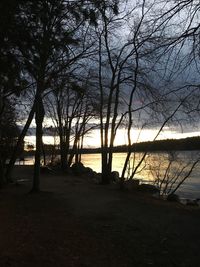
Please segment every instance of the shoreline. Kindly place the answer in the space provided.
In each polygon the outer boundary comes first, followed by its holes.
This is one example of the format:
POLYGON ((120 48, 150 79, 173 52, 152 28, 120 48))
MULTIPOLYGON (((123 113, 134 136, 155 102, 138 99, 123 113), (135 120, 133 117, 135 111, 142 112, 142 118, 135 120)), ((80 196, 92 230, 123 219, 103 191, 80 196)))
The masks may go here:
MULTIPOLYGON (((177 192, 176 194, 180 197, 181 202, 186 203, 188 198, 188 200, 192 200, 199 199, 200 197, 200 181, 198 186, 196 179, 194 182, 193 180, 193 176, 190 177, 189 177, 177 192)), ((99 160, 95 158, 92 163, 92 165, 90 165, 90 158, 88 159, 89 158, 84 159, 84 156, 86 155, 83 155, 82 161, 85 167, 89 167, 90 168, 94 171, 98 173, 100 173, 98 169, 95 169, 95 166, 94 163, 99 160)), ((14 166, 29 166, 33 165, 33 157, 31 157, 26 160, 26 157, 24 163, 22 162, 17 161, 16 165, 14 166)), ((154 182, 154 181, 150 179, 148 180, 144 178, 139 176, 140 177, 136 176, 138 177, 133 178, 140 181, 140 183, 149 184, 155 183, 154 182)), ((120 170, 115 168, 115 172, 116 171, 120 173, 120 170)))

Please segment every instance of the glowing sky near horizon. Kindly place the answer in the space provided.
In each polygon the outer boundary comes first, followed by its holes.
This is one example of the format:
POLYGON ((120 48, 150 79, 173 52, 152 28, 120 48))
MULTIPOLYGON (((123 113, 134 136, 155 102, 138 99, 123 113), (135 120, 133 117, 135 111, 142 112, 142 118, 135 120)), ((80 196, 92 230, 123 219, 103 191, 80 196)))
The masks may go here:
MULTIPOLYGON (((188 132, 183 133, 175 131, 167 130, 166 130, 161 133, 157 139, 177 139, 196 136, 200 136, 200 131, 188 132)), ((153 141, 157 133, 157 130, 153 129, 148 129, 139 133, 139 131, 137 130, 133 131, 132 135, 133 141, 134 142, 153 141)), ((98 130, 93 130, 93 132, 92 132, 85 137, 84 142, 84 147, 87 148, 91 148, 100 147, 100 131, 98 130)), ((119 129, 117 135, 116 134, 115 146, 119 146, 122 145, 127 144, 127 140, 126 131, 123 129, 119 129)), ((52 136, 45 136, 44 134, 43 138, 43 142, 46 144, 54 144, 54 137, 52 136)), ((35 145, 35 136, 31 135, 25 137, 25 142, 35 145)), ((59 143, 58 136, 56 142, 57 143, 59 143)))

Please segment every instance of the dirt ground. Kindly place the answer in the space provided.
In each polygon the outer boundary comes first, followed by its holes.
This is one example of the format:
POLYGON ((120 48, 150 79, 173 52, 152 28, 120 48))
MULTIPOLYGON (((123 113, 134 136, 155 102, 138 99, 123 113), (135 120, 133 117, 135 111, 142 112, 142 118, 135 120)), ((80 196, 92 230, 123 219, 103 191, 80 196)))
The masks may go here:
POLYGON ((200 245, 200 209, 162 201, 145 194, 137 192, 120 192, 116 185, 103 186, 96 184, 88 177, 75 177, 67 175, 45 174, 41 175, 41 192, 37 194, 28 194, 31 188, 32 166, 16 166, 14 177, 20 181, 18 185, 12 184, 0 191, 0 267, 10 266, 15 267, 33 266, 44 267, 129 267, 145 266, 168 267, 200 267, 199 251, 200 245))

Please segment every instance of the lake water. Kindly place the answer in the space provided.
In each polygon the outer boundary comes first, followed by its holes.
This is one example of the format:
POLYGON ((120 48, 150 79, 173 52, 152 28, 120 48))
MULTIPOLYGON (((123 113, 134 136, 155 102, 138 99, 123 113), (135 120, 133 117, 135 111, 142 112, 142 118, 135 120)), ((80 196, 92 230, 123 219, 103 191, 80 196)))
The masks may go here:
MULTIPOLYGON (((165 187, 168 183, 168 189, 171 183, 171 185, 176 178, 177 180, 175 184, 187 175, 188 171, 190 170, 193 163, 200 155, 200 151, 178 151, 171 154, 162 152, 150 153, 147 155, 145 160, 134 177, 144 183, 150 183, 154 184, 156 179, 158 185, 160 184, 162 179, 165 177, 164 181, 162 185, 165 187)), ((189 178, 188 177, 176 193, 182 198, 192 198, 190 199, 200 198, 200 161, 195 167, 192 172, 189 178)), ((92 168, 95 172, 101 172, 101 154, 82 154, 82 162, 84 166, 92 168)), ((126 155, 126 153, 114 153, 113 162, 113 171, 117 171, 121 174, 126 155)), ((144 153, 137 153, 132 156, 129 167, 130 173, 133 166, 136 166, 144 153)), ((33 164, 33 158, 27 158, 24 164, 33 164)))
MULTIPOLYGON (((186 176, 189 170, 190 170, 193 163, 200 155, 200 151, 182 151, 180 152, 175 152, 174 154, 170 154, 161 152, 151 153, 148 154, 145 160, 139 169, 139 171, 135 174, 134 178, 140 179, 141 182, 146 183, 155 183, 155 178, 159 184, 161 179, 166 175, 166 182, 163 183, 164 185, 171 180, 171 184, 173 181, 170 179, 174 178, 174 181, 177 177, 177 182, 186 176), (181 169, 182 171, 182 175, 180 175, 181 169), (165 170, 168 169, 168 172, 165 170), (171 162, 171 164, 168 163, 171 162)), ((176 191, 178 195, 183 198, 200 198, 200 161, 195 167, 192 172, 189 178, 187 178, 180 188, 176 191)), ((91 168, 97 172, 101 172, 101 159, 100 154, 87 154, 82 156, 82 161, 84 165, 91 168)), ((118 171, 121 175, 121 173, 126 155, 126 153, 114 153, 113 164, 113 170, 118 171)), ((143 155, 142 153, 136 153, 135 157, 131 159, 130 166, 130 171, 134 163, 135 167, 143 155)))

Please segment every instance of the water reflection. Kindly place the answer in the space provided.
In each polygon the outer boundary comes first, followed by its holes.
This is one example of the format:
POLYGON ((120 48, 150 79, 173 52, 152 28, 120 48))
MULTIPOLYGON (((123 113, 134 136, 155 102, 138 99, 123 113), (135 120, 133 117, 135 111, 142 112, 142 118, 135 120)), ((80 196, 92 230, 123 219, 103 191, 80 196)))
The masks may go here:
MULTIPOLYGON (((156 179, 159 184, 159 180, 158 178, 162 179, 165 175, 166 170, 169 164, 170 160, 172 161, 168 175, 172 176, 179 172, 183 167, 188 165, 188 167, 184 169, 182 175, 183 175, 189 170, 187 169, 191 166, 187 164, 194 162, 195 159, 200 156, 200 151, 178 151, 173 154, 165 153, 161 152, 151 153, 148 154, 135 175, 134 178, 140 179, 143 182, 154 183, 156 179)), ((179 189, 177 192, 181 197, 186 198, 200 198, 200 180, 199 176, 200 170, 200 162, 195 168, 190 176, 179 189)), ((82 162, 86 167, 90 167, 97 172, 101 172, 101 154, 82 154, 82 162)), ((126 153, 114 153, 113 162, 113 170, 117 171, 121 174, 126 155, 126 153)), ((137 165, 144 153, 135 153, 135 155, 132 155, 129 167, 129 176, 131 173, 131 168, 137 165)), ((33 157, 28 157, 30 158, 26 158, 24 164, 29 165, 33 164, 33 157)))
MULTIPOLYGON (((140 179, 143 182, 148 182, 155 183, 159 186, 164 177, 165 177, 162 187, 164 188, 169 182, 173 177, 175 182, 173 186, 175 186, 179 181, 185 177, 190 169, 192 164, 200 155, 200 151, 177 151, 173 153, 166 153, 162 152, 150 153, 146 155, 145 161, 143 161, 134 178, 140 179)), ((200 180, 199 176, 200 170, 200 162, 195 167, 189 178, 186 179, 184 183, 177 191, 180 196, 184 198, 200 198, 200 180)), ((84 165, 91 168, 97 172, 101 172, 101 159, 100 154, 87 154, 82 156, 82 161, 84 165)), ((114 153, 113 162, 113 170, 117 171, 121 174, 126 155, 126 153, 114 153)), ((132 156, 129 166, 129 176, 131 173, 131 168, 136 166, 142 157, 144 153, 137 153, 132 156)))

